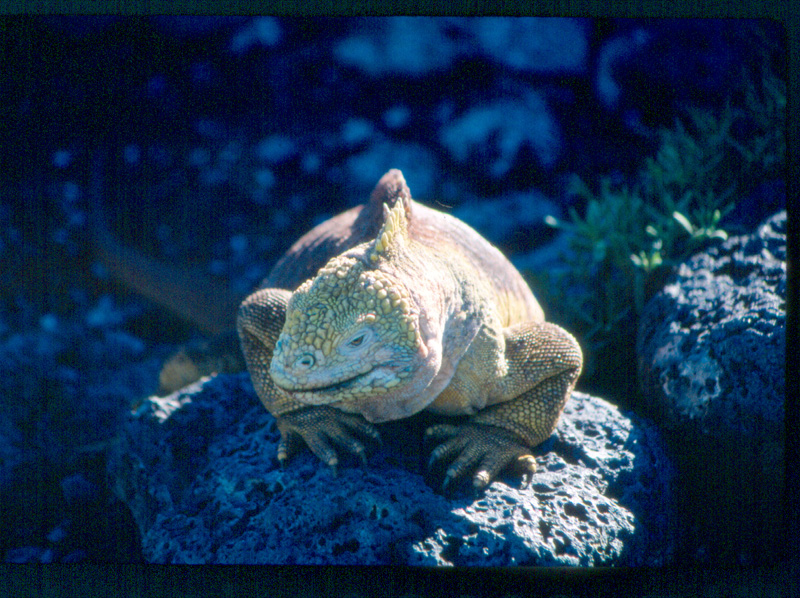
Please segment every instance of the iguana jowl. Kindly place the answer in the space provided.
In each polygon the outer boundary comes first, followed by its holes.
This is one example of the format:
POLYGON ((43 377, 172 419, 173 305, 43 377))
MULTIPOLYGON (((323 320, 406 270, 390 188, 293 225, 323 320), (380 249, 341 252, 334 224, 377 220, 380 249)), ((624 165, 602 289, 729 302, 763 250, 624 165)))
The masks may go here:
POLYGON ((473 485, 483 487, 508 465, 522 466, 529 480, 536 463, 529 450, 550 436, 581 370, 582 356, 576 340, 563 329, 544 321, 544 314, 522 276, 500 252, 462 221, 414 202, 401 172, 392 169, 379 181, 368 203, 343 213, 312 229, 289 250, 258 289, 239 308, 237 327, 246 363, 260 401, 275 416, 281 436, 277 457, 282 464, 304 443, 324 462, 335 468, 339 460, 335 446, 365 458, 364 438, 379 438, 373 423, 406 418, 424 410, 451 416, 470 415, 465 424, 431 426, 425 435, 441 442, 431 455, 431 461, 452 460, 443 484, 475 469, 473 485))

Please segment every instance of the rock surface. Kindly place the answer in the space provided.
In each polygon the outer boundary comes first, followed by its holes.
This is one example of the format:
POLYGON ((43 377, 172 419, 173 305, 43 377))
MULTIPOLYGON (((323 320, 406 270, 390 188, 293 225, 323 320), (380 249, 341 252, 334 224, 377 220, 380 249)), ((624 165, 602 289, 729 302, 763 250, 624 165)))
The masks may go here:
POLYGON ((775 442, 783 423, 785 348, 786 250, 786 214, 784 210, 768 220, 752 235, 734 237, 693 257, 679 268, 676 278, 650 301, 642 317, 639 336, 640 373, 646 393, 669 426, 679 426, 688 421, 696 421, 705 434, 733 433, 762 442, 775 442))
POLYGON ((674 279, 648 303, 641 318, 638 343, 639 370, 646 406, 670 437, 690 484, 682 486, 697 495, 697 501, 687 495, 686 501, 701 524, 696 550, 704 552, 736 550, 735 559, 748 564, 764 549, 779 542, 783 467, 785 371, 786 254, 786 211, 782 211, 770 218, 751 235, 738 236, 698 254, 680 267, 674 279))
POLYGON ((607 565, 662 564, 670 561, 676 540, 670 488, 672 469, 651 426, 625 416, 605 401, 576 392, 568 404, 555 435, 536 450, 539 468, 529 489, 523 491, 515 480, 495 482, 483 496, 475 496, 460 487, 449 497, 434 491, 442 479, 423 475, 425 454, 411 438, 421 438, 422 427, 409 420, 381 425, 383 447, 372 455, 366 469, 344 462, 336 479, 308 451, 296 457, 282 472, 274 457, 279 436, 273 419, 258 403, 246 374, 207 378, 166 398, 151 397, 131 418, 108 464, 114 493, 128 504, 140 529, 145 559, 155 563, 190 563, 501 565, 607 565))

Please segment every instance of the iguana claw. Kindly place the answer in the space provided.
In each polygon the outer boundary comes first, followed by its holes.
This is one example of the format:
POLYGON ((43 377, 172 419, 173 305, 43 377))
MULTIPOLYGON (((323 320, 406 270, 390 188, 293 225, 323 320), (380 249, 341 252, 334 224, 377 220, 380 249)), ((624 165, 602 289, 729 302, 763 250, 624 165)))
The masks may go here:
POLYGON ((380 444, 380 436, 376 428, 359 415, 349 414, 327 406, 317 406, 298 410, 281 415, 277 419, 277 424, 281 434, 277 455, 279 462, 283 465, 301 448, 303 443, 323 462, 328 465, 335 478, 339 461, 338 453, 332 445, 336 445, 357 456, 362 465, 367 465, 366 449, 355 435, 380 444))
POLYGON ((536 468, 535 458, 530 453, 530 449, 522 443, 518 437, 511 432, 492 426, 470 423, 459 426, 445 424, 433 426, 426 431, 426 438, 445 440, 433 450, 429 463, 429 468, 441 460, 455 456, 445 475, 442 487, 443 492, 455 480, 470 470, 477 469, 473 476, 473 485, 476 490, 484 489, 503 470, 511 465, 522 469, 522 486, 527 487, 536 468))

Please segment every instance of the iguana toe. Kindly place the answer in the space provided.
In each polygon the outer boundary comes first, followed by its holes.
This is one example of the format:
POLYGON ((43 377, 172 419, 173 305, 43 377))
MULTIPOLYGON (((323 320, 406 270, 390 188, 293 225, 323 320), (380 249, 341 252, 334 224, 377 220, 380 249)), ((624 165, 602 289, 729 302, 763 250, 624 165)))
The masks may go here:
POLYGON ((428 428, 425 433, 426 440, 445 440, 431 452, 428 467, 432 467, 437 462, 463 450, 469 439, 458 437, 459 427, 455 425, 445 424, 440 424, 428 428))
POLYGON ((502 471, 508 467, 513 466, 517 471, 522 470, 521 477, 521 487, 527 488, 531 482, 532 476, 536 469, 535 458, 529 454, 529 449, 521 444, 508 444, 497 452, 486 454, 473 478, 473 484, 476 489, 481 489, 485 487, 502 471))
POLYGON ((277 452, 276 456, 280 466, 284 468, 287 462, 296 451, 297 442, 295 434, 288 434, 284 435, 282 431, 282 436, 277 448, 277 452))

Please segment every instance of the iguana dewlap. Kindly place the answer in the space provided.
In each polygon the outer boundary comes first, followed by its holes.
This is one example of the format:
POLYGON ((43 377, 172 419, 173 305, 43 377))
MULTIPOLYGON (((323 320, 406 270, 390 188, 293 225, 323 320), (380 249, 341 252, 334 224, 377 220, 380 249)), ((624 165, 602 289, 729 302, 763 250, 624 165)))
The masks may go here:
POLYGON ((237 327, 245 360, 259 398, 276 418, 281 435, 277 458, 283 463, 304 443, 323 461, 334 468, 338 462, 336 447, 364 457, 363 438, 379 438, 373 423, 410 417, 423 410, 451 416, 470 415, 466 424, 432 426, 425 435, 443 442, 433 451, 431 461, 452 460, 444 484, 473 469, 475 486, 484 486, 508 465, 516 464, 531 474, 536 468, 530 449, 550 436, 581 369, 582 355, 576 340, 564 330, 544 321, 544 314, 521 275, 498 250, 462 221, 414 202, 400 170, 389 171, 379 182, 367 203, 322 223, 297 241, 259 288, 239 308, 237 327))

